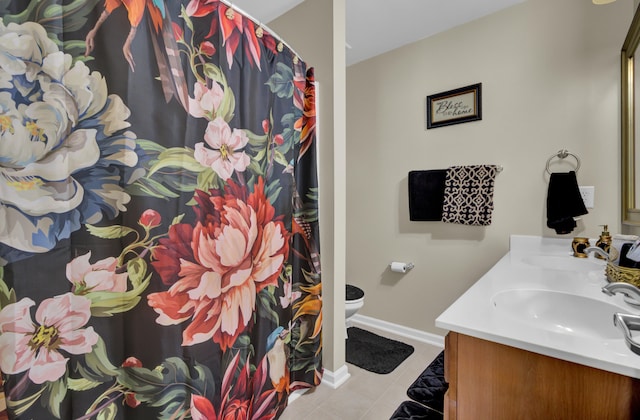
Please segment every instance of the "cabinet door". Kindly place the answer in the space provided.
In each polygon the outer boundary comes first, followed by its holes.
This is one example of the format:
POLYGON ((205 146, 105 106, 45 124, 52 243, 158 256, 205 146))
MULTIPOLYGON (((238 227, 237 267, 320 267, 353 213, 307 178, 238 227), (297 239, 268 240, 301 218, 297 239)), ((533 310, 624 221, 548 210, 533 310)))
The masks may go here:
POLYGON ((640 381, 632 378, 573 363, 456 333, 450 333, 445 344, 445 377, 449 383, 449 390, 445 400, 445 419, 469 420, 486 419, 499 420, 526 419, 583 420, 620 420, 640 418, 640 381))

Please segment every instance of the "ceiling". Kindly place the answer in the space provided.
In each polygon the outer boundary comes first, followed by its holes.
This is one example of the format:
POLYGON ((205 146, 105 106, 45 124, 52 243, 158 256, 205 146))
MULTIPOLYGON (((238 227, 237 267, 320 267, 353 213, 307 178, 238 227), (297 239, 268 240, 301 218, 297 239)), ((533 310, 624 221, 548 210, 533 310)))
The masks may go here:
MULTIPOLYGON (((495 12, 526 0, 371 0, 346 0, 346 57, 347 65, 351 65, 465 23, 495 12)), ((231 3, 258 21, 266 24, 305 0, 235 0, 231 3)))

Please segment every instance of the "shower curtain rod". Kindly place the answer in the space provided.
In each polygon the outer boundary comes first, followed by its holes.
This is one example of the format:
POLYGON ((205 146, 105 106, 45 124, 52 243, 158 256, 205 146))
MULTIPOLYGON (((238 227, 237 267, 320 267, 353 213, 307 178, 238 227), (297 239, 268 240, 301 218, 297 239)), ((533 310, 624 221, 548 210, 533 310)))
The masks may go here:
POLYGON ((279 41, 281 42, 295 54, 300 60, 304 61, 300 55, 285 41, 274 31, 265 24, 258 20, 242 9, 236 6, 232 2, 225 0, 220 0, 220 2, 224 4, 242 14, 246 17, 250 19, 255 23, 256 23, 265 30, 267 31, 279 41))

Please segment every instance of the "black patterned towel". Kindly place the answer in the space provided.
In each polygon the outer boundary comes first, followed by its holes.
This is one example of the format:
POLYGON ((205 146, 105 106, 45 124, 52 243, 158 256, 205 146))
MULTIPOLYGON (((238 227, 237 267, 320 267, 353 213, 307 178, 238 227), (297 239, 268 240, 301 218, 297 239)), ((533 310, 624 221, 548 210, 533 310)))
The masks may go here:
POLYGON ((495 178, 499 168, 495 165, 470 165, 466 166, 453 166, 448 168, 446 176, 442 222, 479 226, 487 226, 491 224, 491 218, 493 210, 493 198, 495 178))

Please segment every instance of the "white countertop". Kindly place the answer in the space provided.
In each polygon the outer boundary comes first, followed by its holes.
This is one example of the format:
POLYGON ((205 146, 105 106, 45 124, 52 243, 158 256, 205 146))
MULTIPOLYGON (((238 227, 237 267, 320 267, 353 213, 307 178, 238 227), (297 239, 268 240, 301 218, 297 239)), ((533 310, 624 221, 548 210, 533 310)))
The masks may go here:
POLYGON ((632 352, 625 343, 622 331, 613 326, 613 312, 620 312, 640 315, 640 309, 626 304, 621 295, 608 296, 600 291, 607 282, 604 272, 605 262, 594 258, 584 259, 572 257, 571 238, 567 239, 512 235, 510 239, 510 251, 445 311, 436 320, 437 327, 572 362, 640 379, 640 356, 632 352), (512 290, 546 294, 552 297, 547 308, 540 308, 539 303, 532 310, 525 301, 520 308, 519 301, 510 302, 503 296, 510 296, 512 290), (598 313, 594 328, 601 328, 604 333, 600 334, 574 328, 571 322, 564 323, 562 318, 575 319, 582 316, 584 310, 586 318, 598 313), (566 296, 572 302, 582 302, 609 310, 611 304, 611 312, 600 317, 600 311, 589 311, 581 307, 576 311, 570 304, 564 305, 557 304, 566 296), (557 325, 549 325, 548 316, 557 317, 557 325), (564 261, 567 267, 578 267, 578 269, 565 269, 564 261), (601 323, 600 318, 609 317, 601 323), (536 260, 545 262, 536 265, 536 260))

